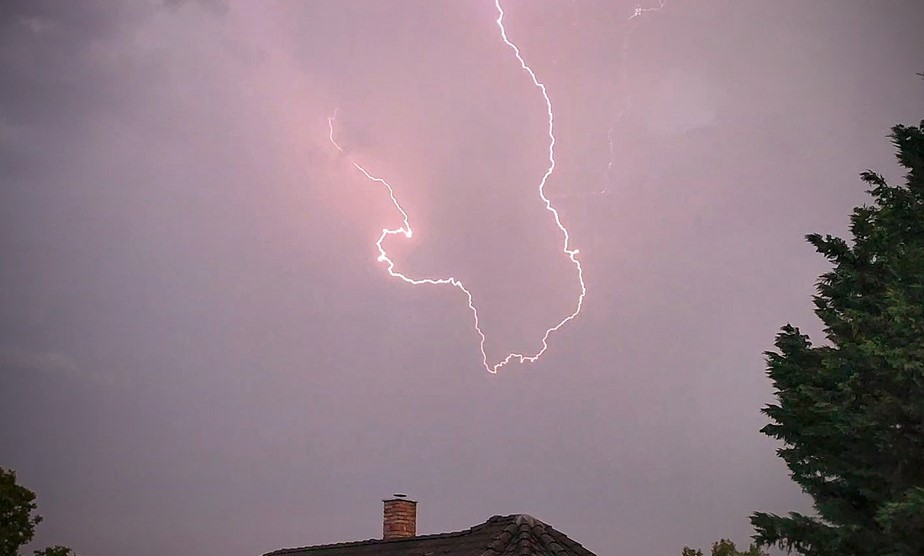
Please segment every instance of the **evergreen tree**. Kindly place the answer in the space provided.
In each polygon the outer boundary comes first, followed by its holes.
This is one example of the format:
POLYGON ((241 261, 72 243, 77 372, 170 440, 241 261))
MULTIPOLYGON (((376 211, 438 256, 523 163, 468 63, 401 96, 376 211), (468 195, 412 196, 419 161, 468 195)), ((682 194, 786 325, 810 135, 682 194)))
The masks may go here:
POLYGON ((796 328, 786 325, 776 339, 776 350, 767 353, 768 371, 778 401, 762 410, 772 421, 760 431, 782 442, 778 453, 789 467, 793 480, 812 498, 817 515, 754 513, 751 517, 757 542, 812 556, 924 556, 924 130, 924 121, 919 127, 894 126, 891 136, 900 165, 907 170, 905 185, 888 185, 880 174, 869 171, 862 174, 874 203, 854 209, 850 227, 853 243, 832 236, 808 235, 807 240, 834 265, 831 271, 821 276, 814 299, 815 312, 823 322, 827 341, 816 346, 796 328))

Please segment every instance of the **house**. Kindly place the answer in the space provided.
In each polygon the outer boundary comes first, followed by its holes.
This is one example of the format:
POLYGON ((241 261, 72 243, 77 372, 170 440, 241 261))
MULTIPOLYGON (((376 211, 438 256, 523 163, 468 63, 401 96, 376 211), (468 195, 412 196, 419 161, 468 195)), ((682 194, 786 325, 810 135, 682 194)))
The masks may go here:
POLYGON ((484 523, 462 531, 416 536, 416 502, 396 493, 392 498, 384 500, 383 538, 352 542, 276 550, 264 556, 517 556, 595 556, 594 554, 552 527, 528 515, 493 516, 484 523))

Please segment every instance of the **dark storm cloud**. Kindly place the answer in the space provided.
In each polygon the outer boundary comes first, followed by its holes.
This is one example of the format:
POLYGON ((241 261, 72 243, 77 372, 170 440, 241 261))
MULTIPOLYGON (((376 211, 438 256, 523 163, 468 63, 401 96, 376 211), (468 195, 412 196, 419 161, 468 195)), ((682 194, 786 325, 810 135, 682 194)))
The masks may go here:
POLYGON ((126 9, 100 2, 60 3, 54 2, 5 2, 0 23, 0 69, 5 77, 0 88, 0 114, 6 124, 13 127, 66 129, 72 126, 75 120, 89 118, 117 98, 112 90, 113 78, 94 56, 93 47, 105 48, 124 21, 126 9))
POLYGON ((76 375, 80 372, 73 360, 65 355, 54 353, 36 353, 14 348, 0 348, 0 370, 9 371, 40 372, 54 374, 76 375))
POLYGON ((181 7, 187 4, 194 4, 202 6, 216 14, 221 15, 227 13, 229 6, 227 0, 164 0, 164 5, 175 8, 181 7))
POLYGON ((420 532, 466 528, 496 513, 528 512, 552 523, 600 554, 664 554, 726 536, 745 541, 750 510, 785 511, 806 505, 759 430, 759 408, 771 396, 760 356, 787 320, 816 331, 809 295, 824 264, 803 242, 805 232, 843 232, 849 208, 865 199, 856 173, 868 167, 894 174, 887 127, 920 119, 920 3, 739 2, 672 3, 627 23, 635 2, 506 2, 508 31, 547 87, 555 106, 558 166, 548 188, 583 255, 589 294, 582 317, 557 334, 541 362, 490 376, 482 370, 465 300, 453 289, 413 288, 387 277, 375 262, 374 238, 399 221, 383 190, 355 175, 350 155, 392 182, 416 229, 414 240, 388 243, 401 269, 417 276, 460 276, 470 285, 482 311, 492 357, 511 349, 534 349, 541 331, 572 309, 578 287, 555 228, 535 194, 547 149, 543 101, 498 37, 493 2, 151 2, 4 3, 0 37, 0 439, 7 465, 40 494, 39 544, 66 543, 86 554, 257 553, 282 547, 378 536, 381 496, 402 489, 421 499, 420 532), (345 156, 328 144, 327 118, 335 109, 345 156))

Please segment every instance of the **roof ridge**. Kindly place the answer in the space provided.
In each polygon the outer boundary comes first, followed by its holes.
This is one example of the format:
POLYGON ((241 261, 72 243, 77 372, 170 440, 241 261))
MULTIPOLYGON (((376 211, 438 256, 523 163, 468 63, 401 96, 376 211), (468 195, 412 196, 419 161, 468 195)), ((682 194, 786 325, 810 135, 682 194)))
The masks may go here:
POLYGON ((536 518, 529 514, 516 514, 510 517, 514 517, 517 524, 527 523, 530 526, 537 526, 548 527, 548 525, 542 521, 536 518))
POLYGON ((573 554, 577 556, 593 556, 593 554, 583 546, 552 526, 528 514, 516 514, 502 517, 496 516, 497 520, 509 520, 508 524, 502 529, 497 534, 478 556, 499 556, 511 554, 510 548, 521 549, 526 545, 532 545, 534 549, 541 549, 543 554, 554 554, 558 555, 573 554))
POLYGON ((545 556, 595 556, 591 552, 562 532, 529 514, 494 515, 484 522, 464 530, 394 539, 374 539, 281 549, 267 553, 263 556, 386 556, 403 556, 428 554, 450 556, 511 556, 515 554, 535 554, 545 556))
POLYGON ((342 548, 359 545, 396 544, 404 542, 445 538, 449 538, 471 534, 503 520, 517 518, 524 514, 515 514, 506 516, 494 515, 485 522, 463 530, 449 532, 415 536, 393 539, 384 539, 378 538, 307 546, 284 548, 265 553, 263 556, 280 556, 292 553, 298 553, 321 550, 327 550, 335 548, 342 548))

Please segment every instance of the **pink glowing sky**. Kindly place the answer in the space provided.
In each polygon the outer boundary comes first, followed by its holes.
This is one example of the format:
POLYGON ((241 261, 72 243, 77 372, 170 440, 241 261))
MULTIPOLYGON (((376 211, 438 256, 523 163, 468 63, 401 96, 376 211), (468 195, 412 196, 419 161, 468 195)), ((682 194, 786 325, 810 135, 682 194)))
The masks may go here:
POLYGON ((580 285, 561 247, 561 235, 537 194, 549 148, 544 100, 499 37, 493 1, 147 2, 119 5, 98 1, 74 3, 11 2, 0 16, 0 412, 3 461, 40 495, 39 544, 67 543, 83 554, 258 554, 281 547, 378 537, 382 497, 400 490, 420 500, 420 533, 465 529, 495 514, 531 513, 601 554, 669 554, 725 536, 746 543, 750 511, 785 511, 807 507, 764 437, 759 409, 772 396, 761 356, 787 321, 818 333, 809 298, 825 263, 802 241, 806 232, 845 233, 849 209, 865 199, 857 173, 869 167, 899 177, 886 136, 889 126, 922 118, 922 7, 919 2, 678 1, 629 21, 635 1, 505 1, 507 30, 548 90, 556 114, 556 170, 546 189, 581 252, 588 292, 582 316, 556 334, 541 361, 485 373, 465 299, 453 288, 413 287, 388 277, 376 260, 375 239, 402 222, 385 192, 354 171, 350 159, 391 182, 415 229, 412 240, 389 239, 388 254, 411 277, 461 277, 478 302, 490 360, 512 351, 535 352, 544 330, 572 311, 580 285), (340 153, 328 141, 327 117, 336 109, 340 153))

